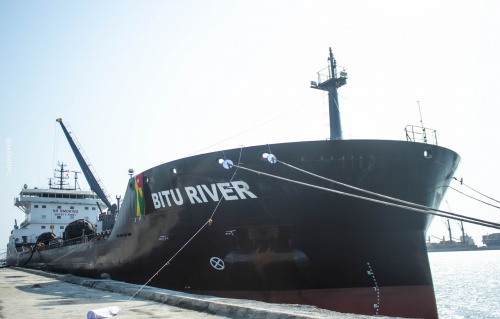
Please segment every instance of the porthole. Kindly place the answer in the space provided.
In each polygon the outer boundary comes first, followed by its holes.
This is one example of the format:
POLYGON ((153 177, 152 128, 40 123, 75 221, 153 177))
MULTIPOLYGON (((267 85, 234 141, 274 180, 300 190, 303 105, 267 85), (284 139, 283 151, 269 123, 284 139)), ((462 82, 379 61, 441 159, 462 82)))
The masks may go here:
POLYGON ((177 175, 178 173, 177 169, 176 168, 172 168, 171 167, 170 172, 172 175, 177 175))

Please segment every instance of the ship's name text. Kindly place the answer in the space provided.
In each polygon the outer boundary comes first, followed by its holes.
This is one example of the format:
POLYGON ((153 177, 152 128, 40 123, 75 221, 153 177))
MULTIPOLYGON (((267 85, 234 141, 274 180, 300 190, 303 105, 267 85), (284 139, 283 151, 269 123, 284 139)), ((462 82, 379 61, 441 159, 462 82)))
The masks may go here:
POLYGON ((53 209, 53 212, 56 213, 78 213, 78 210, 72 209, 73 210, 61 209, 53 209))
POLYGON ((229 201, 251 198, 257 198, 257 196, 250 191, 247 183, 243 181, 233 181, 229 182, 215 183, 208 185, 203 184, 185 187, 182 190, 178 188, 152 193, 152 199, 156 210, 157 209, 168 206, 179 205, 183 205, 185 200, 189 200, 190 204, 195 204, 206 203, 210 201, 217 202, 222 198, 229 201))

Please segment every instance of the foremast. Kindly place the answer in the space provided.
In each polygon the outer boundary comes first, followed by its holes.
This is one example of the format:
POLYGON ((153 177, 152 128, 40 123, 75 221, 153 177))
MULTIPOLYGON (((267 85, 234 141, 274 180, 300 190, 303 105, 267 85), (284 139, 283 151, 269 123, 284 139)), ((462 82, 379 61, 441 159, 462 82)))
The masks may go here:
POLYGON ((324 70, 318 72, 318 82, 312 81, 311 84, 311 88, 319 89, 324 91, 328 91, 329 95, 330 137, 330 139, 335 140, 342 139, 342 131, 338 98, 338 94, 337 89, 346 84, 347 74, 345 71, 341 71, 339 76, 337 76, 337 68, 336 61, 333 55, 331 47, 329 49, 329 59, 328 57, 329 64, 327 68, 329 73, 325 75, 320 73, 324 70), (322 81, 322 80, 326 75, 326 80, 322 81))

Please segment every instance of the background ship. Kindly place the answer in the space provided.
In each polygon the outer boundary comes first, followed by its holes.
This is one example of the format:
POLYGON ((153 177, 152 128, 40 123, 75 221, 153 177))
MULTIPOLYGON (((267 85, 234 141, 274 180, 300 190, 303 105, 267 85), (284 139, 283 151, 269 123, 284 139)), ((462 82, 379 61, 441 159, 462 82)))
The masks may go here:
POLYGON ((7 245, 7 256, 30 249, 39 242, 39 237, 45 233, 51 234, 48 238, 54 238, 63 239, 66 226, 73 221, 80 219, 91 221, 97 220, 99 213, 105 206, 101 199, 92 191, 85 191, 80 189, 77 180, 77 172, 73 172, 75 177, 73 187, 68 183, 69 177, 69 171, 65 169, 64 163, 60 163, 60 168, 55 171, 54 177, 49 179, 49 188, 40 189, 36 187, 30 188, 25 184, 18 197, 16 197, 14 205, 25 213, 25 220, 18 225, 16 220, 7 245))
POLYGON ((494 234, 483 235, 483 243, 489 248, 493 248, 500 249, 500 233, 492 233, 494 234))
MULTIPOLYGON (((218 296, 255 299, 271 302, 303 303, 343 312, 429 318, 438 317, 425 242, 425 232, 431 220, 430 215, 409 210, 391 197, 436 209, 439 205, 461 158, 456 153, 437 145, 433 130, 409 126, 406 130, 408 141, 343 140, 338 106, 337 89, 346 83, 347 75, 344 70, 338 77, 335 60, 330 50, 328 76, 317 83, 311 83, 313 88, 328 91, 331 121, 331 140, 264 145, 227 150, 180 159, 154 167, 130 179, 114 228, 109 236, 98 235, 75 245, 15 254, 8 259, 10 265, 21 265, 30 260, 27 266, 94 277, 107 273, 114 279, 218 296)), ((97 183, 61 120, 59 121, 93 190, 99 195, 101 186, 97 183)))
POLYGON ((428 235, 427 248, 428 252, 447 251, 462 251, 477 250, 478 248, 474 242, 473 238, 465 233, 465 230, 463 224, 463 220, 459 223, 462 234, 458 240, 455 240, 452 236, 452 231, 450 221, 448 218, 445 223, 449 233, 449 240, 446 240, 443 235, 442 241, 439 237, 432 236, 440 240, 438 243, 431 242, 431 236, 429 236, 428 235))

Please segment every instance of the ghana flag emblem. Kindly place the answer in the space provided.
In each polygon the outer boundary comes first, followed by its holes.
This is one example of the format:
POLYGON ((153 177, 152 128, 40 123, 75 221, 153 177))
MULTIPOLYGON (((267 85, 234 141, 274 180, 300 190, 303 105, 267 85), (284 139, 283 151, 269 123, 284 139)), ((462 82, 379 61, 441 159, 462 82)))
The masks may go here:
POLYGON ((135 216, 143 216, 145 211, 145 201, 143 187, 143 172, 135 177, 134 178, 134 200, 135 216))

